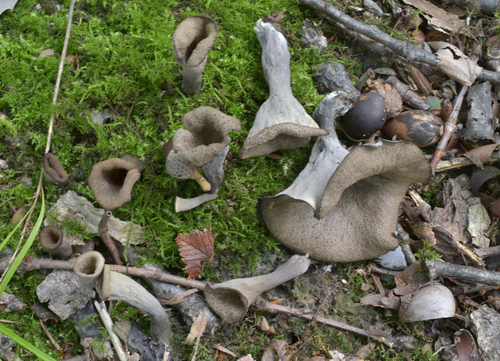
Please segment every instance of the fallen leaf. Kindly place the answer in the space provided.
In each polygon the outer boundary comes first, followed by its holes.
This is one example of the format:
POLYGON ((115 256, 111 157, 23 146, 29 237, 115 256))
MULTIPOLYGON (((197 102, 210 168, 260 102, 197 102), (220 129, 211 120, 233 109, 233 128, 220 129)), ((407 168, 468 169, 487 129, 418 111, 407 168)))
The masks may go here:
POLYGON ((19 0, 4 0, 0 1, 0 13, 1 15, 4 11, 9 10, 13 11, 14 8, 18 1, 19 0))
POLYGON ((454 342, 456 346, 457 353, 460 360, 475 361, 480 361, 481 359, 476 343, 471 333, 467 330, 463 329, 464 330, 457 331, 454 336, 454 342))
POLYGON ((217 345, 213 345, 212 347, 218 350, 231 356, 236 357, 236 353, 235 355, 233 352, 228 349, 224 347, 219 344, 215 344, 217 345))
POLYGON ((460 19, 458 15, 448 12, 426 0, 402 0, 407 4, 411 5, 423 12, 423 15, 431 26, 439 31, 449 34, 452 33, 458 33, 465 29, 465 21, 460 19))
POLYGON ((39 55, 40 59, 42 57, 54 56, 55 55, 55 51, 52 49, 44 49, 46 50, 42 50, 39 55))
POLYGON ((207 313, 203 311, 199 315, 194 321, 190 329, 190 332, 187 337, 185 343, 190 344, 188 343, 192 343, 195 339, 199 339, 202 335, 205 330, 207 322, 207 313))
POLYGON ((438 68, 452 79, 466 86, 471 86, 483 69, 470 59, 459 49, 455 46, 449 43, 440 41, 434 42, 427 42, 435 52, 436 57, 440 60, 437 66, 438 68))
POLYGON ((481 167, 482 167, 484 162, 485 164, 490 158, 493 152, 498 146, 500 144, 489 144, 470 150, 462 155, 466 157, 473 162, 476 166, 481 167))
POLYGON ((188 234, 179 234, 176 240, 176 242, 180 249, 180 253, 182 260, 187 266, 183 269, 188 275, 188 279, 193 279, 201 274, 201 262, 211 260, 213 256, 213 252, 214 240, 212 234, 211 229, 205 229, 202 231, 195 231, 188 234))

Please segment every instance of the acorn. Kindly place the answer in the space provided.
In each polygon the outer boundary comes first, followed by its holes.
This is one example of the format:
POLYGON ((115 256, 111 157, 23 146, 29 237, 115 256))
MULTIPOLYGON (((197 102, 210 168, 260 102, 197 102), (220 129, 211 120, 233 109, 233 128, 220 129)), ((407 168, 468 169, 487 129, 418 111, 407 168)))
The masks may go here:
POLYGON ((369 91, 361 96, 358 101, 345 115, 342 122, 344 134, 352 140, 359 141, 367 140, 378 131, 381 130, 387 118, 386 103, 383 97, 375 91, 369 91))
POLYGON ((419 110, 410 110, 400 114, 386 122, 383 128, 383 132, 389 137, 393 138, 395 136, 400 140, 406 140, 411 142, 421 148, 424 148, 436 144, 443 133, 443 124, 442 119, 427 111, 419 110))

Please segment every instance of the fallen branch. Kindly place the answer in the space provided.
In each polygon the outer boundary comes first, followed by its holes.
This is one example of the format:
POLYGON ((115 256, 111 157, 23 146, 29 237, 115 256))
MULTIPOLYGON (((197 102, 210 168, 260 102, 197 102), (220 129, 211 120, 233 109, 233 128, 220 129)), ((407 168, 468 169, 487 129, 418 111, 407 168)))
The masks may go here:
MULTIPOLYGON (((440 60, 433 54, 422 49, 417 48, 411 44, 394 38, 380 30, 379 28, 373 25, 368 25, 360 22, 352 18, 335 7, 331 4, 320 0, 300 0, 300 3, 326 15, 336 22, 340 23, 348 30, 362 34, 384 45, 393 51, 397 56, 401 56, 410 62, 424 63, 433 66, 437 66, 440 60)), ((477 78, 491 83, 500 84, 500 73, 494 72, 483 69, 477 78)))
MULTIPOLYGON (((475 165, 469 158, 463 157, 459 157, 461 158, 457 158, 444 161, 440 161, 437 163, 435 171, 440 172, 458 168, 468 166, 475 165)), ((492 154, 490 158, 486 163, 492 163, 500 161, 500 150, 492 154)))
POLYGON ((466 266, 454 264, 438 259, 434 259, 430 260, 425 260, 425 267, 428 276, 431 280, 440 277, 452 277, 458 280, 484 284, 489 285, 500 286, 500 272, 490 271, 480 269, 470 266, 466 266))
POLYGON ((275 313, 276 312, 284 313, 317 322, 330 326, 354 333, 385 344, 392 348, 397 344, 392 338, 385 334, 377 333, 368 331, 328 318, 311 313, 306 310, 296 309, 291 308, 279 305, 266 301, 261 298, 257 298, 253 304, 257 309, 275 313))

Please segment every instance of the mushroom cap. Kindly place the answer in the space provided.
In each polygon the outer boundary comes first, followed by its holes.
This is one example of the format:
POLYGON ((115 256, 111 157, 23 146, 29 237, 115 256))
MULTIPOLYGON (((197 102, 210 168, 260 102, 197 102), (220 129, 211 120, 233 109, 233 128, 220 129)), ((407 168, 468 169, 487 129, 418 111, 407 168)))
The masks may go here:
POLYGON ((257 211, 258 218, 263 220, 270 231, 283 245, 301 254, 309 254, 312 259, 330 262, 350 262, 375 258, 395 249, 399 243, 393 233, 396 229, 400 202, 410 185, 416 182, 427 183, 431 176, 431 169, 429 163, 420 149, 411 143, 402 141, 396 142, 383 141, 380 146, 363 145, 352 150, 344 159, 327 183, 318 213, 319 219, 315 217, 315 210, 306 202, 283 195, 258 199, 257 211))
POLYGON ((190 16, 180 23, 174 32, 173 37, 173 41, 174 55, 176 59, 182 66, 195 67, 201 64, 215 44, 218 31, 217 24, 210 18, 202 16, 190 16))
POLYGON ((241 131, 241 126, 240 121, 236 118, 229 116, 214 108, 210 107, 200 107, 185 114, 182 121, 185 129, 178 129, 175 134, 173 140, 173 150, 179 153, 188 162, 199 168, 207 163, 216 156, 221 154, 229 144, 231 139, 227 132, 232 131, 241 131))
POLYGON ((47 181, 59 184, 65 183, 68 179, 68 175, 64 169, 62 165, 58 159, 54 154, 50 153, 46 153, 43 157, 43 170, 45 177, 47 181))
POLYGON ((63 240, 63 234, 62 230, 58 227, 54 226, 48 226, 43 228, 40 234, 40 243, 42 247, 48 250, 54 250, 58 248, 62 244, 63 240))
POLYGON ((97 202, 106 210, 113 210, 122 206, 127 203, 132 199, 131 194, 132 187, 140 177, 140 173, 134 164, 119 158, 113 158, 108 160, 102 161, 94 165, 88 179, 88 183, 92 191, 97 202))

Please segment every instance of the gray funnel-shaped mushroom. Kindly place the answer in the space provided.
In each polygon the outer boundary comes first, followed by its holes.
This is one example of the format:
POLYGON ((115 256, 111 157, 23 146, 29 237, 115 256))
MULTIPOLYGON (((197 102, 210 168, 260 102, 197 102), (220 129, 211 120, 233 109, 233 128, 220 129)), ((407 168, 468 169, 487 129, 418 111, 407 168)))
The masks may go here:
POLYGON ((310 264, 310 259, 306 256, 293 255, 288 261, 281 265, 273 272, 269 274, 255 277, 235 279, 218 284, 212 285, 207 285, 204 290, 205 298, 211 309, 226 322, 238 322, 244 317, 250 305, 261 293, 269 290, 306 272, 310 264))
POLYGON ((257 205, 257 215, 266 225, 272 234, 285 246, 299 253, 308 254, 311 259, 330 262, 349 262, 374 258, 393 250, 398 246, 398 240, 393 234, 397 225, 399 205, 409 186, 416 182, 427 183, 431 175, 431 168, 422 151, 416 146, 407 142, 380 142, 374 145, 363 145, 353 149, 348 155, 332 133, 334 118, 342 114, 342 94, 332 93, 323 100, 313 115, 323 126, 329 126, 330 135, 318 139, 308 164, 289 188, 274 197, 260 198, 257 205))
POLYGON ((167 170, 169 174, 178 179, 194 178, 202 186, 203 190, 210 193, 190 199, 176 197, 176 212, 188 210, 217 197, 217 193, 224 177, 223 163, 229 151, 230 138, 229 131, 241 131, 241 126, 239 120, 210 107, 200 107, 185 114, 182 120, 185 129, 180 128, 176 132, 169 150, 167 142, 164 146, 167 170), (205 178, 201 174, 199 167, 203 167, 205 178))
POLYGON ((211 18, 200 16, 190 16, 179 24, 173 35, 173 46, 175 59, 183 67, 183 74, 182 91, 187 94, 192 94, 200 92, 202 81, 202 74, 207 61, 208 54, 215 43, 218 31, 216 23, 211 18))
POLYGON ((311 137, 316 136, 326 135, 327 131, 320 129, 318 125, 308 114, 292 93, 290 79, 290 55, 285 37, 270 24, 259 19, 254 29, 262 47, 262 63, 265 79, 269 86, 269 97, 262 105, 257 113, 254 123, 239 153, 240 158, 246 158, 269 154, 275 151, 283 149, 293 149, 301 147, 308 143, 311 137))

